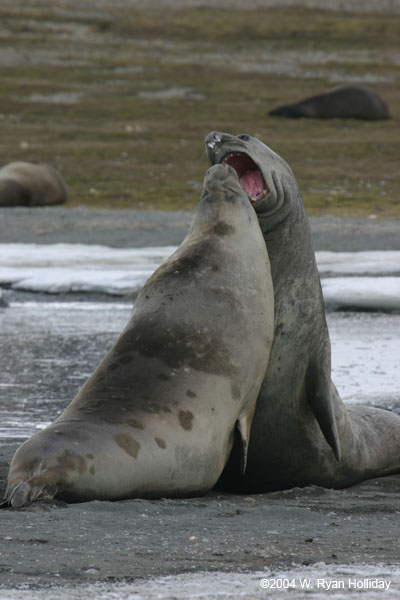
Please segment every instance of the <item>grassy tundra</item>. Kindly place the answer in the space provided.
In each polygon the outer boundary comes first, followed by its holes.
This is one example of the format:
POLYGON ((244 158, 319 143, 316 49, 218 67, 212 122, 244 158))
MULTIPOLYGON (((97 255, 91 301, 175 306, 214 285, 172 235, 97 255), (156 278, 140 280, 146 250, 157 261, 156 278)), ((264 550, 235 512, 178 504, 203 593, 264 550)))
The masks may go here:
POLYGON ((202 138, 212 129, 236 133, 247 132, 261 138, 290 163, 301 186, 309 215, 332 214, 391 218, 400 216, 400 107, 399 64, 400 14, 339 12, 294 6, 251 9, 251 2, 228 9, 223 1, 215 7, 157 8, 157 2, 83 2, 76 0, 4 0, 0 7, 0 165, 15 160, 44 160, 60 170, 70 189, 69 206, 148 209, 191 209, 197 201, 206 163, 202 138), (341 84, 358 83, 372 87, 388 103, 393 119, 382 121, 282 119, 266 115, 272 107, 291 102, 341 84))

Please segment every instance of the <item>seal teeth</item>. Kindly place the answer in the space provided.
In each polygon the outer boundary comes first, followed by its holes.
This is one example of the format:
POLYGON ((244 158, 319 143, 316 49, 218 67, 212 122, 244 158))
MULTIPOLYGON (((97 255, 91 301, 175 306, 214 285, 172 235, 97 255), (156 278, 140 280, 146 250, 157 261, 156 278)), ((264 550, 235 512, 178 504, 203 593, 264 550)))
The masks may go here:
POLYGON ((238 157, 243 156, 239 153, 230 153, 223 158, 223 162, 228 162, 228 160, 235 157, 238 157))

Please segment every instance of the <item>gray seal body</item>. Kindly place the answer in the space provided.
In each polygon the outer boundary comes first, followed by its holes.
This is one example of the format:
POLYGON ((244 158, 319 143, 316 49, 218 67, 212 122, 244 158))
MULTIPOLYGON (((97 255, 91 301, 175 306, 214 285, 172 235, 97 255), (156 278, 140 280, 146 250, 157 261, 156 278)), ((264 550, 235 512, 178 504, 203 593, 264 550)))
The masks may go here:
POLYGON ((385 410, 371 407, 343 405, 331 378, 331 351, 320 282, 312 246, 310 229, 297 183, 291 169, 283 159, 257 139, 247 135, 235 136, 213 132, 206 137, 207 155, 212 164, 225 163, 234 167, 244 188, 253 200, 268 251, 274 287, 275 305, 275 320, 274 337, 267 370, 259 396, 253 421, 246 473, 238 478, 233 467, 236 459, 233 453, 220 484, 225 488, 250 492, 261 492, 311 484, 336 488, 346 487, 368 478, 400 472, 400 416, 385 410))
POLYGON ((295 103, 277 107, 268 113, 273 116, 279 116, 289 118, 314 118, 318 119, 341 118, 349 118, 367 120, 384 120, 390 118, 389 110, 387 105, 377 93, 363 86, 339 86, 320 94, 312 96, 295 103))
POLYGON ((34 163, 18 161, 10 163, 0 169, 0 206, 44 206, 65 203, 68 195, 66 185, 58 172, 49 165, 42 163, 34 163))
POLYGON ((28 440, 17 450, 10 467, 7 494, 8 503, 18 507, 28 502, 57 496, 68 500, 115 499, 138 497, 185 496, 204 493, 214 486, 226 463, 236 435, 240 448, 240 470, 245 468, 250 429, 256 401, 267 365, 273 332, 273 290, 267 251, 256 215, 232 168, 226 165, 216 165, 207 172, 202 196, 197 206, 189 232, 179 248, 150 278, 137 298, 128 324, 112 348, 72 402, 54 423, 28 440))

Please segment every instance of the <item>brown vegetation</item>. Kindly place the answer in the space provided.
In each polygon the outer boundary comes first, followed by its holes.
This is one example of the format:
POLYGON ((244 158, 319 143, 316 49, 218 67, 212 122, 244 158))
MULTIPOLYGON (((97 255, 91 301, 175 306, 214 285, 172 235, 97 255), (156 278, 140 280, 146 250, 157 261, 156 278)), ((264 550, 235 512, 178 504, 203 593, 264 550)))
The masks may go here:
POLYGON ((400 108, 399 65, 400 16, 385 14, 359 14, 291 7, 250 10, 214 8, 157 9, 151 6, 133 9, 130 3, 81 4, 77 0, 26 2, 18 0, 0 6, 0 57, 1 75, 0 98, 0 165, 15 160, 38 160, 50 163, 61 172, 70 189, 69 204, 113 208, 171 209, 192 208, 197 200, 206 166, 203 139, 210 130, 255 134, 287 160, 297 176, 309 214, 376 215, 388 218, 400 216, 399 133, 400 108), (266 115, 269 109, 345 83, 361 83, 377 91, 389 105, 393 119, 388 121, 366 122, 351 120, 286 120, 266 115))

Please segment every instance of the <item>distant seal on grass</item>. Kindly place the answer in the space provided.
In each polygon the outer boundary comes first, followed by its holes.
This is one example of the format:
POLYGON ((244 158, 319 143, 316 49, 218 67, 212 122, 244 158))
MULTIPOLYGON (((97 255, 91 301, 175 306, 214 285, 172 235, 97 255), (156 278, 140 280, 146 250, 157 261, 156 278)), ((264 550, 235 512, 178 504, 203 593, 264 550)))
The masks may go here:
POLYGON ((226 489, 249 492, 263 492, 311 484, 335 488, 347 487, 364 479, 400 472, 400 417, 388 411, 371 407, 343 405, 331 378, 331 352, 321 287, 311 240, 310 229, 297 183, 291 169, 283 159, 257 139, 247 135, 234 136, 213 131, 206 138, 207 155, 211 164, 228 164, 236 169, 242 185, 253 200, 269 255, 275 295, 275 323, 274 338, 266 373, 257 403, 253 420, 246 473, 240 478, 235 467, 235 451, 219 484, 226 489))
POLYGON ((65 184, 58 172, 49 165, 42 163, 19 162, 11 162, 0 169, 0 206, 44 206, 65 203, 67 199, 67 189, 65 184))
POLYGON ((267 251, 256 215, 232 168, 226 165, 216 165, 206 173, 202 197, 197 206, 189 232, 179 248, 149 279, 135 302, 130 321, 115 344, 72 402, 54 423, 25 442, 17 451, 11 463, 8 481, 7 502, 16 507, 32 501, 60 496, 68 500, 117 499, 136 497, 187 496, 206 492, 215 484, 229 456, 235 435, 240 439, 240 469, 245 467, 250 428, 257 398, 268 361, 273 329, 273 290, 267 251))
POLYGON ((390 118, 389 110, 386 104, 377 93, 363 86, 340 86, 332 89, 324 93, 312 96, 296 103, 277 107, 269 112, 270 115, 291 118, 298 118, 302 117, 309 118, 348 118, 368 120, 381 120, 390 118))

